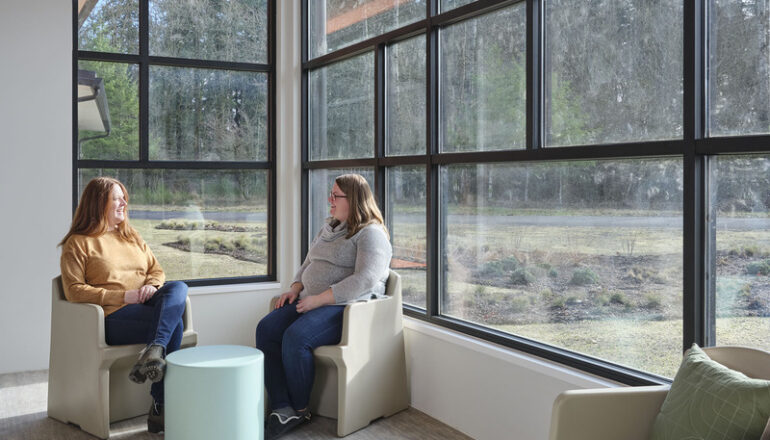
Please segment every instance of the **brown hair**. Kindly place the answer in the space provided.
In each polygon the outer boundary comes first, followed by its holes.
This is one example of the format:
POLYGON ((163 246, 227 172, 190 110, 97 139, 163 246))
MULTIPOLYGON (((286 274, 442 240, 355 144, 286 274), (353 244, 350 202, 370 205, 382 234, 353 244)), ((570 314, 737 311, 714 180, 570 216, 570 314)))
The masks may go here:
MULTIPOLYGON (((107 212, 111 198, 111 194, 115 185, 119 186, 123 192, 126 203, 129 199, 128 193, 124 185, 116 179, 108 177, 98 177, 91 180, 84 189, 74 215, 72 223, 69 231, 58 245, 62 246, 73 235, 98 236, 108 231, 107 212)), ((141 238, 134 228, 128 224, 128 210, 124 209, 124 221, 117 225, 117 230, 121 238, 130 241, 141 242, 141 238)))
POLYGON ((347 196, 347 200, 349 204, 349 212, 347 221, 348 233, 346 238, 350 238, 366 226, 373 223, 381 224, 388 238, 389 235, 384 223, 381 212, 375 200, 372 192, 367 182, 361 175, 355 174, 346 174, 336 177, 335 182, 343 193, 347 196))

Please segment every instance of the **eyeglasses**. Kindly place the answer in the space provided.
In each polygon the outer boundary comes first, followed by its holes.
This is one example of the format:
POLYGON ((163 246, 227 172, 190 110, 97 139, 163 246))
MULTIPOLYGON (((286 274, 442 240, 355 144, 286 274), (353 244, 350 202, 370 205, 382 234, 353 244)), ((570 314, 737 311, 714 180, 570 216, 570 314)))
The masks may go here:
POLYGON ((347 196, 345 195, 338 195, 333 193, 333 191, 329 193, 329 197, 332 201, 336 201, 336 199, 341 198, 347 198, 347 196))

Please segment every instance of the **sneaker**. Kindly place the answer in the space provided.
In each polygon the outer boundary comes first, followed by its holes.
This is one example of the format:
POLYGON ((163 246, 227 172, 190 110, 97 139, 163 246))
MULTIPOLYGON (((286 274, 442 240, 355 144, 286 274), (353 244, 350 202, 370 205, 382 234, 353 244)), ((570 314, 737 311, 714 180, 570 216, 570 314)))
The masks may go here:
POLYGON ((282 436, 302 424, 310 420, 311 416, 310 412, 307 410, 298 412, 290 408, 284 408, 272 412, 268 417, 267 426, 265 432, 265 440, 273 440, 282 436))
POLYGON ((148 432, 153 433, 160 433, 164 431, 164 405, 153 400, 153 401, 148 414, 147 425, 148 432))
POLYGON ((165 372, 165 361, 164 357, 165 348, 161 345, 157 344, 153 344, 146 347, 142 350, 136 363, 132 368, 129 374, 130 380, 137 383, 144 383, 147 378, 154 382, 158 382, 162 380, 165 372))

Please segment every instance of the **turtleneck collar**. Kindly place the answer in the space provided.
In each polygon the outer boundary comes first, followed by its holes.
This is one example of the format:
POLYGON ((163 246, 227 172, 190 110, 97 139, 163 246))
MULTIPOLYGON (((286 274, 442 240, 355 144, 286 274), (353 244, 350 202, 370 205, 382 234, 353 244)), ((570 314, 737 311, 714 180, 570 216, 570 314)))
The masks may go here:
POLYGON ((323 226, 321 231, 320 238, 326 241, 332 241, 337 239, 341 236, 347 235, 348 230, 346 222, 337 223, 336 219, 330 218, 323 226), (332 224, 337 224, 336 226, 332 227, 332 224))

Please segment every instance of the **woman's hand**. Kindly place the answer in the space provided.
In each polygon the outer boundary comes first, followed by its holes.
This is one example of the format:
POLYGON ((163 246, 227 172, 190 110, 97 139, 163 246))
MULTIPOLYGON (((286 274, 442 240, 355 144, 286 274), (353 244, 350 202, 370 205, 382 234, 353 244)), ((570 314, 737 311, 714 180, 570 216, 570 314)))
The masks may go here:
POLYGON ((138 293, 140 302, 144 303, 152 298, 157 291, 157 287, 150 285, 146 285, 138 289, 138 293))
POLYGON ((306 297, 300 300, 297 304, 296 308, 297 312, 301 313, 305 313, 312 310, 325 305, 334 304, 335 302, 333 295, 332 289, 327 289, 327 290, 318 295, 314 295, 306 297))
POLYGON ((125 292, 124 297, 124 303, 129 304, 136 304, 143 303, 147 301, 157 292, 157 288, 151 285, 145 285, 139 289, 129 290, 125 292))
POLYGON ((139 292, 138 288, 133 290, 127 290, 124 295, 124 303, 127 304, 136 304, 140 303, 139 296, 139 292))
POLYGON ((291 304, 296 300, 299 295, 299 292, 290 291, 282 294, 276 303, 275 308, 277 309, 281 307, 286 303, 291 304))

